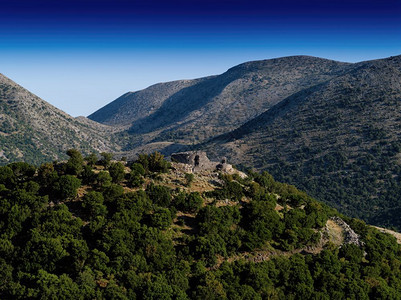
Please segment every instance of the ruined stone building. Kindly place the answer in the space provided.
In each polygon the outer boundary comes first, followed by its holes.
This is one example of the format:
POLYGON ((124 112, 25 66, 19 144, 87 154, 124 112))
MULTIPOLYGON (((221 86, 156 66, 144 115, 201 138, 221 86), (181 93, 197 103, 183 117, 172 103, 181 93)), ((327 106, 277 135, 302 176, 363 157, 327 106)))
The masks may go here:
POLYGON ((192 166, 192 172, 196 172, 206 170, 214 170, 227 171, 232 170, 232 166, 228 164, 226 158, 222 158, 221 162, 216 162, 210 161, 205 152, 203 151, 186 151, 188 152, 173 153, 171 156, 171 160, 175 162, 187 164, 192 166))

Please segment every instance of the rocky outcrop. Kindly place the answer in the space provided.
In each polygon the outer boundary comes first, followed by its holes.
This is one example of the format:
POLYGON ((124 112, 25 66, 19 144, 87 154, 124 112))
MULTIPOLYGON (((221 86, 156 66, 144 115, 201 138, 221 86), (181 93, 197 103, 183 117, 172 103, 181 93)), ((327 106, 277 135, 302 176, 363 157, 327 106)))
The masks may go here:
POLYGON ((365 244, 360 239, 358 234, 356 234, 353 230, 345 221, 340 218, 336 216, 337 217, 332 217, 331 220, 332 220, 341 227, 343 231, 344 239, 343 244, 353 244, 359 247, 361 247, 365 244))

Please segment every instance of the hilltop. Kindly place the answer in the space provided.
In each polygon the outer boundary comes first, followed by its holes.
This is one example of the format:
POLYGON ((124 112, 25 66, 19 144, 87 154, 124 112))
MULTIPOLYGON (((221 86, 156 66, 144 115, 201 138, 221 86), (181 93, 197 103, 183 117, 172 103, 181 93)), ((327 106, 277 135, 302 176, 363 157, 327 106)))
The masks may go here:
POLYGON ((43 298, 88 299, 228 299, 300 298, 305 299, 328 298, 398 298, 400 294, 400 247, 394 237, 382 233, 358 220, 341 215, 292 186, 275 181, 269 173, 251 173, 241 177, 235 169, 230 173, 220 172, 215 169, 205 169, 195 173, 187 173, 189 165, 166 162, 161 154, 141 155, 136 162, 111 161, 111 155, 106 153, 100 158, 93 154, 83 158, 78 151, 72 149, 68 151, 69 160, 63 163, 45 163, 38 168, 23 162, 14 163, 0 168, 0 220, 8 220, 0 222, 0 298, 5 299, 43 298))

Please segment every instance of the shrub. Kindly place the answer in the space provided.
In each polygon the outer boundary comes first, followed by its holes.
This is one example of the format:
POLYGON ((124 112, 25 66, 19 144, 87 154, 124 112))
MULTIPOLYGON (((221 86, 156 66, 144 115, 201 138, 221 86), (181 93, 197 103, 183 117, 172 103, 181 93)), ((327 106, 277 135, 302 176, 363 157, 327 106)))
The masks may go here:
POLYGON ((185 173, 186 186, 190 187, 194 179, 194 174, 190 173, 185 173))

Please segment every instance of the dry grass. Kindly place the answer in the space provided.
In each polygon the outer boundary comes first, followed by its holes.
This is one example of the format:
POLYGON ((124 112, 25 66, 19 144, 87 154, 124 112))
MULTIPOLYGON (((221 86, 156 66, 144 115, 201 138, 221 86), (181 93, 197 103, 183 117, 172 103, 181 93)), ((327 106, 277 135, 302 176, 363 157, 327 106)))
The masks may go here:
POLYGON ((344 238, 343 229, 337 223, 332 220, 329 219, 326 224, 326 225, 328 236, 329 241, 338 246, 342 245, 344 238))

